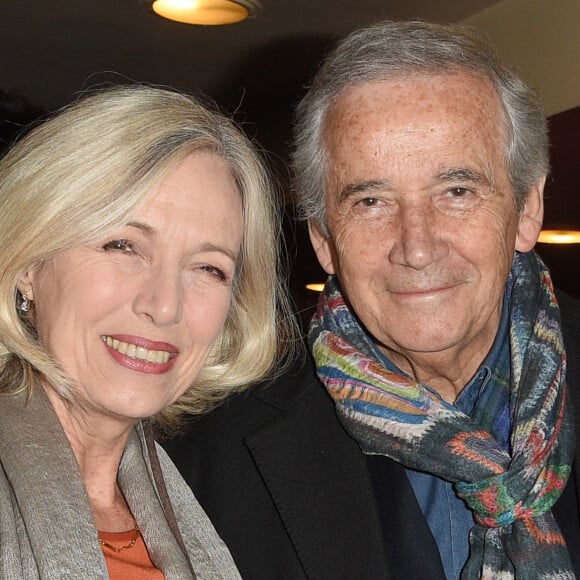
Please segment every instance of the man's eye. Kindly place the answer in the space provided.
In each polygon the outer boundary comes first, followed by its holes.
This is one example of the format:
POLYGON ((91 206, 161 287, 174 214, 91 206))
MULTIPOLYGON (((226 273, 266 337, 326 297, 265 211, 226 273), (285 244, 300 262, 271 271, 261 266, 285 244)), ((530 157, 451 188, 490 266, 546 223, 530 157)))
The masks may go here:
POLYGON ((372 197, 367 197, 358 201, 357 204, 366 207, 373 207, 378 205, 380 201, 378 198, 372 197))
POLYGON ((449 195, 456 198, 465 197, 471 193, 471 190, 461 187, 455 187, 448 191, 449 195))
POLYGON ((133 244, 129 241, 125 239, 121 239, 117 240, 112 240, 103 245, 103 249, 106 251, 118 251, 126 253, 133 253, 134 249, 133 244))

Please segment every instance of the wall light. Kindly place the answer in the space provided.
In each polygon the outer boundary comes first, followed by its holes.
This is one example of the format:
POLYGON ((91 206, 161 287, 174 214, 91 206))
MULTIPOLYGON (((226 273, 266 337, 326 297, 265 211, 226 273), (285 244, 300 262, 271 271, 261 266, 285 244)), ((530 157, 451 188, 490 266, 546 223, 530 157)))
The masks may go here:
POLYGON ((239 22, 253 15, 261 4, 256 0, 153 0, 151 7, 156 14, 165 18, 183 23, 201 25, 221 25, 239 22))
POLYGON ((580 231, 573 229, 547 229, 541 231, 538 241, 541 243, 552 244, 576 244, 580 243, 580 231))
POLYGON ((322 292, 324 288, 325 284, 326 283, 309 283, 304 287, 309 290, 317 292, 322 292))

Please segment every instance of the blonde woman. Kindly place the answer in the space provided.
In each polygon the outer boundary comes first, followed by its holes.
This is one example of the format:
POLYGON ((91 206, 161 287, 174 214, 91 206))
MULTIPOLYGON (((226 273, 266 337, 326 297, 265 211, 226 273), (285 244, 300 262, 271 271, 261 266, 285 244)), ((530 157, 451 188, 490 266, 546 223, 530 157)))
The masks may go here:
POLYGON ((31 131, 0 161, 0 491, 0 578, 51 578, 239 578, 236 567, 223 542, 164 452, 153 442, 153 427, 175 429, 182 413, 206 411, 232 392, 267 375, 279 350, 280 309, 286 306, 278 280, 276 248, 277 217, 268 174, 249 142, 227 118, 195 99, 166 89, 127 85, 91 94, 31 131))

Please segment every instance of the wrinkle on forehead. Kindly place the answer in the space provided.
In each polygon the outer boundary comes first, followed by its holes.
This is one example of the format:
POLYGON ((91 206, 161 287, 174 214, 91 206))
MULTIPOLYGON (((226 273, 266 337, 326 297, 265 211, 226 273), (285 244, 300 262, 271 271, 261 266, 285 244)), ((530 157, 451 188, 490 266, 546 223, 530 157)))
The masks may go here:
POLYGON ((409 125, 408 132, 424 130, 428 127, 423 125, 436 107, 443 110, 451 123, 465 118, 467 113, 475 126, 482 126, 487 120, 492 119, 496 138, 506 138, 505 115, 498 97, 489 80, 470 72, 459 71, 440 74, 413 74, 400 79, 368 82, 356 85, 347 89, 330 105, 325 118, 324 131, 326 145, 330 144, 331 138, 339 128, 350 135, 352 140, 356 140, 368 118, 382 108, 385 94, 389 93, 389 98, 393 99, 387 120, 391 124, 397 124, 401 117, 406 117, 411 111, 414 118, 414 126, 409 125), (434 104, 434 95, 443 94, 441 80, 447 80, 446 85, 455 92, 456 99, 444 103, 440 101, 434 104))
MULTIPOLYGON (((448 133, 447 129, 454 129, 456 137, 468 143, 476 141, 472 135, 477 135, 480 143, 493 144, 500 149, 501 169, 505 171, 506 120, 502 106, 492 84, 487 79, 470 72, 458 71, 440 74, 416 74, 398 79, 365 83, 349 88, 330 106, 325 119, 324 143, 329 161, 327 181, 332 172, 339 182, 342 169, 347 161, 346 156, 363 158, 380 157, 386 144, 392 147, 395 139, 405 142, 406 157, 412 156, 414 152, 409 143, 421 151, 423 141, 433 148, 435 132, 448 133), (453 91, 452 99, 447 91, 453 91), (384 102, 388 100, 388 110, 384 102)), ((494 174, 500 167, 489 167, 486 176, 490 182, 494 181, 494 174)), ((388 176, 366 176, 373 179, 383 179, 388 176)), ((442 164, 441 172, 448 169, 442 164)))

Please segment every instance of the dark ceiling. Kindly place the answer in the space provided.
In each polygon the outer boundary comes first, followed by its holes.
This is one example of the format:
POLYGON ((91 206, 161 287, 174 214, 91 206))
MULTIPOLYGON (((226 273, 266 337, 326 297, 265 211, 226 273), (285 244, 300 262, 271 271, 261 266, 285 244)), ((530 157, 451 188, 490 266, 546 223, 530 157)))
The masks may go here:
MULTIPOLYGON (((197 27, 164 20, 151 13, 147 0, 0 0, 0 34, 3 44, 0 72, 0 91, 21 97, 40 110, 51 111, 67 103, 84 89, 109 82, 139 81, 172 86, 191 92, 200 91, 206 93, 244 125, 245 130, 267 150, 283 184, 287 178, 286 163, 292 110, 323 55, 338 37, 362 25, 385 18, 398 19, 419 18, 437 21, 459 21, 495 4, 500 0, 262 0, 262 7, 254 18, 243 23, 221 27, 197 27)), ((302 292, 303 281, 322 276, 303 231, 299 227, 295 236, 289 235, 291 257, 298 255, 293 270, 294 293, 302 292)), ((313 300, 308 296, 296 296, 300 305, 313 300)), ((580 294, 577 281, 573 291, 580 294)))
POLYGON ((384 18, 403 19, 414 17, 442 21, 458 21, 495 4, 497 0, 263 0, 262 7, 253 19, 239 24, 220 27, 199 27, 163 20, 152 13, 146 0, 2 0, 0 11, 0 37, 3 41, 0 89, 24 97, 40 108, 52 110, 70 101, 78 91, 95 84, 126 79, 169 85, 191 91, 202 90, 231 112, 238 111, 239 120, 255 124, 259 138, 266 146, 276 148, 286 134, 281 128, 287 125, 292 107, 325 51, 335 38, 361 25, 384 18))

